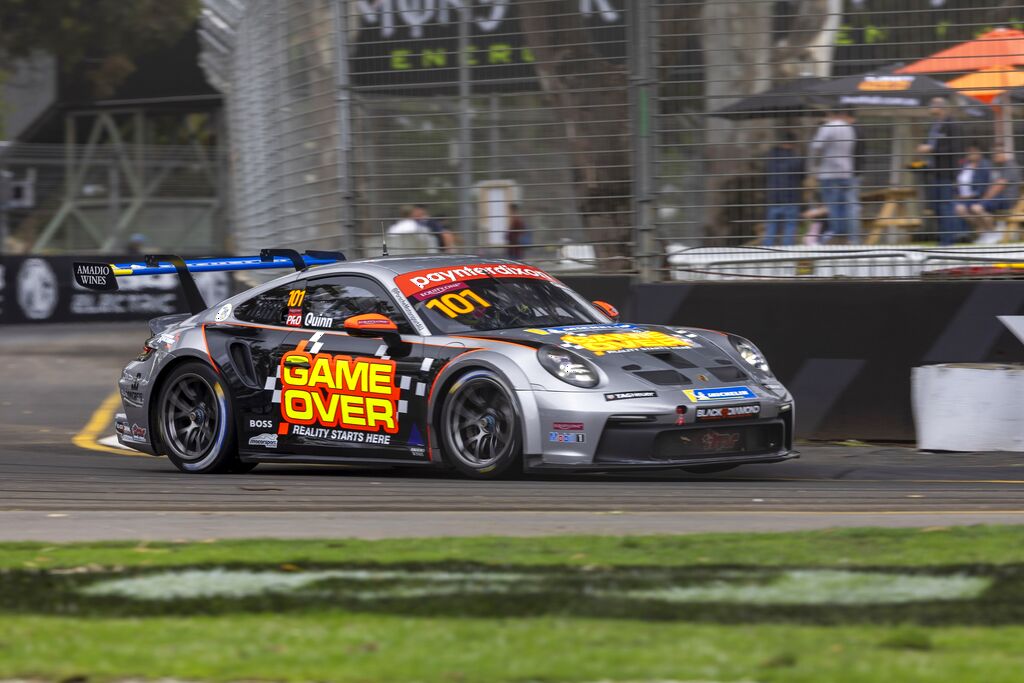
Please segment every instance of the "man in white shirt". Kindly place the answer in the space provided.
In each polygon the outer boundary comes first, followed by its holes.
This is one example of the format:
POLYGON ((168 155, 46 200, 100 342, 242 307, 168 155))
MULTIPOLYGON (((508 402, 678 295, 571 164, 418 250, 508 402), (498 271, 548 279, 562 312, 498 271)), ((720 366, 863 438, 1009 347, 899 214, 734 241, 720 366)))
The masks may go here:
POLYGON ((822 200, 828 210, 827 230, 822 236, 822 244, 836 237, 845 237, 850 244, 858 244, 861 238, 854 229, 849 200, 855 171, 854 157, 856 142, 856 134, 844 111, 830 111, 827 119, 818 129, 810 147, 811 166, 817 176, 822 200))
POLYGON ((416 208, 412 206, 403 206, 400 210, 400 219, 391 225, 387 230, 387 238, 390 253, 404 255, 422 253, 438 253, 437 241, 430 229, 415 219, 416 208))

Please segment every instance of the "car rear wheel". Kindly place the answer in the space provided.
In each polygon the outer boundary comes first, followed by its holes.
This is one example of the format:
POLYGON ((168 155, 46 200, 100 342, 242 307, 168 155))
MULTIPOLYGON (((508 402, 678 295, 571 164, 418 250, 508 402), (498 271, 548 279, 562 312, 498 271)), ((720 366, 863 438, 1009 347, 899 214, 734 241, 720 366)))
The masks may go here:
POLYGON ((156 416, 162 443, 168 457, 179 470, 190 473, 243 472, 252 469, 250 465, 239 462, 231 404, 221 380, 209 366, 199 362, 189 362, 173 369, 162 385, 156 409, 156 416))
POLYGON ((497 374, 486 370, 476 370, 459 377, 449 390, 442 409, 440 432, 446 461, 461 473, 472 478, 491 479, 521 471, 521 447, 519 415, 511 391, 497 374))

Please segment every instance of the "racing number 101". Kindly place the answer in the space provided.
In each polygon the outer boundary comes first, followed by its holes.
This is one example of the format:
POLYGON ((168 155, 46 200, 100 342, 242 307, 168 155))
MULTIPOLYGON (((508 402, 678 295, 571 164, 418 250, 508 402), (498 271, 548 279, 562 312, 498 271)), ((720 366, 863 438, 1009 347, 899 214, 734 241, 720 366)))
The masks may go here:
POLYGON ((289 293, 287 306, 291 307, 300 307, 304 301, 305 290, 291 290, 289 293))
POLYGON ((476 309, 478 305, 485 308, 492 305, 470 289, 466 289, 460 292, 452 292, 427 302, 425 307, 436 309, 450 318, 469 313, 476 309))

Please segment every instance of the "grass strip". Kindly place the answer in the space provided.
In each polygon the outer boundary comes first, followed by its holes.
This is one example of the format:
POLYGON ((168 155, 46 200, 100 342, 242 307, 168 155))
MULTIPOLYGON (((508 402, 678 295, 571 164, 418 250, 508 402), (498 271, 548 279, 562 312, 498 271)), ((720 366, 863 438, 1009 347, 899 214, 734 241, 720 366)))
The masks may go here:
POLYGON ((663 567, 686 573, 728 567, 904 568, 907 575, 967 573, 990 576, 1003 590, 975 601, 973 617, 953 606, 826 607, 832 616, 808 624, 775 607, 735 604, 715 610, 682 604, 654 619, 634 617, 630 609, 601 611, 588 604, 548 613, 525 610, 516 615, 438 600, 361 609, 354 602, 266 605, 217 611, 212 600, 205 613, 126 613, 111 595, 109 609, 89 613, 76 593, 55 594, 51 612, 37 613, 35 600, 0 600, 11 608, 0 616, 0 678, 88 679, 90 683, 134 677, 200 680, 497 682, 554 681, 721 681, 873 683, 880 681, 956 683, 1018 683, 1024 670, 1024 583, 1019 580, 1024 559, 1024 527, 979 526, 923 529, 851 529, 780 534, 715 534, 684 536, 407 539, 403 540, 213 541, 202 543, 0 543, 0 570, 21 582, 36 574, 56 587, 88 583, 93 572, 141 576, 176 567, 260 567, 292 572, 333 565, 476 565, 565 574, 663 567), (1005 617, 994 626, 978 620, 1001 609, 1005 617))
POLYGON ((1019 683, 1024 666, 1024 628, 807 627, 770 625, 734 626, 577 619, 432 619, 326 614, 304 618, 260 614, 221 618, 97 620, 31 617, 0 621, 0 677, 41 677, 55 681, 83 677, 96 681, 136 676, 150 679, 165 677, 217 681, 247 680, 416 681, 441 683, 507 681, 745 681, 800 683, 875 683, 882 681, 945 683, 1019 683))
POLYGON ((804 532, 629 536, 558 536, 529 538, 487 537, 366 540, 213 540, 195 543, 119 542, 52 544, 30 542, 0 543, 0 568, 63 568, 87 565, 136 567, 253 563, 257 564, 302 563, 310 564, 376 562, 398 563, 451 561, 508 562, 524 565, 656 565, 851 566, 924 566, 945 564, 1024 563, 1024 526, 992 526, 980 525, 913 529, 854 528, 804 532))

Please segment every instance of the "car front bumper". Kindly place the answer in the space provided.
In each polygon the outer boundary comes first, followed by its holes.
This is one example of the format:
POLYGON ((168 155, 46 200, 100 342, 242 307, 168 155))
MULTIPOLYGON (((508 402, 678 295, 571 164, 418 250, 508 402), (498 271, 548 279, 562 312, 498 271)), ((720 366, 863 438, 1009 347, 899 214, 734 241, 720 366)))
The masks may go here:
POLYGON ((779 398, 768 396, 768 392, 759 390, 757 400, 743 401, 742 405, 757 405, 760 411, 756 418, 696 421, 696 404, 685 399, 681 391, 661 389, 654 396, 609 401, 603 392, 561 392, 539 391, 534 393, 539 418, 534 443, 541 443, 540 453, 526 453, 527 466, 531 468, 603 469, 668 468, 778 461, 794 457, 793 446, 794 407, 791 397, 779 398))

